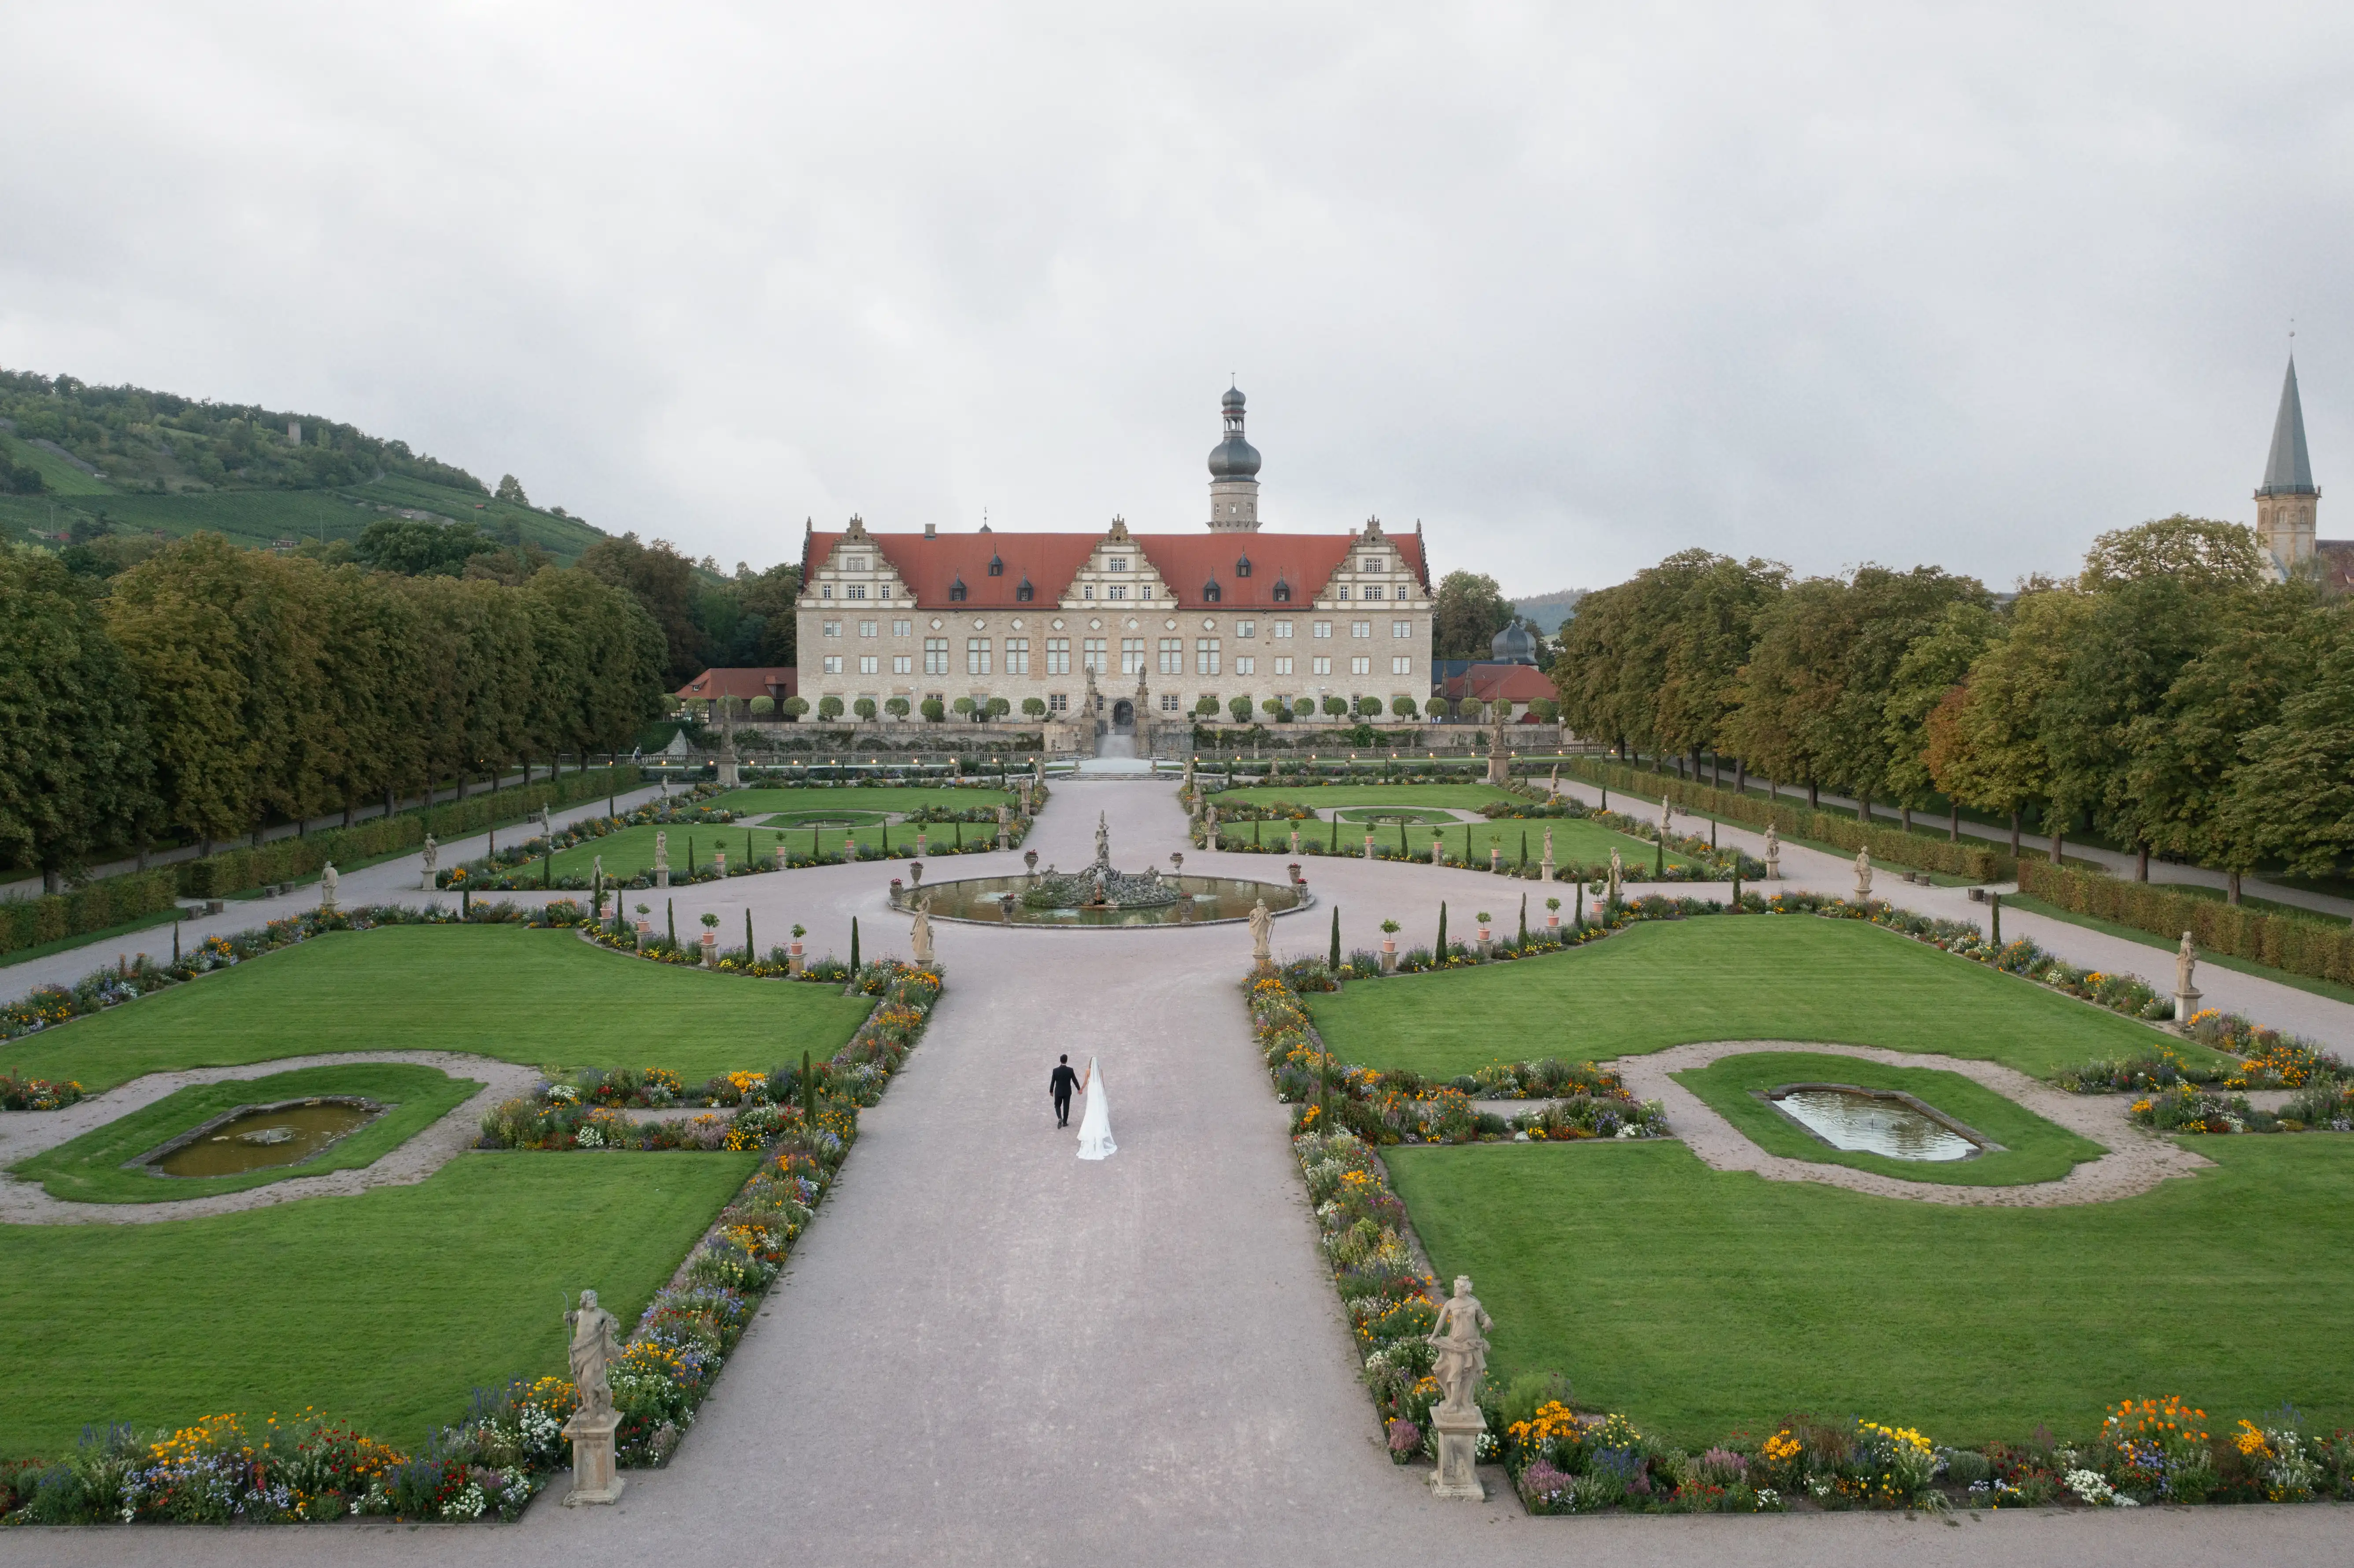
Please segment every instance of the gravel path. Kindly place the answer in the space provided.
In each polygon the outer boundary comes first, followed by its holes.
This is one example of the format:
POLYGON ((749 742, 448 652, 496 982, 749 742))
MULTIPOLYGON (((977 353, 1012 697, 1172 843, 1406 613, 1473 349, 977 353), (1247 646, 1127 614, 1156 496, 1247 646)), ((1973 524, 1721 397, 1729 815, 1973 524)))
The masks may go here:
POLYGON ((54 1199, 37 1182, 0 1174, 0 1224, 143 1224, 240 1212, 314 1196, 357 1194, 371 1188, 420 1183, 480 1138, 479 1119, 493 1105, 528 1092, 540 1076, 535 1069, 472 1054, 435 1051, 319 1054, 246 1065, 150 1074, 57 1112, 0 1113, 0 1169, 40 1153, 189 1086, 269 1075, 306 1067, 391 1062, 419 1064, 485 1085, 476 1095, 369 1165, 306 1177, 293 1177, 234 1193, 148 1203, 87 1203, 54 1199))
POLYGON ((1662 1100, 1671 1129, 1695 1155, 1713 1170, 1748 1171, 1776 1181, 1814 1181, 1881 1196, 1968 1206, 2041 1207, 2105 1202, 2137 1195, 2168 1178, 2190 1175, 2212 1162, 2128 1121, 2131 1095, 2071 1096, 2000 1064, 1868 1047, 1806 1042, 1751 1040, 1694 1043, 1644 1055, 1618 1058, 1613 1065, 1636 1098, 1662 1100), (1670 1075, 1707 1065, 1723 1057, 1760 1051, 1801 1051, 1850 1057, 1892 1065, 1952 1071, 1984 1085, 2046 1119, 2106 1148, 2101 1158, 2077 1164, 2060 1181, 1997 1187, 1966 1186, 1909 1181, 1836 1164, 1770 1155, 1670 1075))

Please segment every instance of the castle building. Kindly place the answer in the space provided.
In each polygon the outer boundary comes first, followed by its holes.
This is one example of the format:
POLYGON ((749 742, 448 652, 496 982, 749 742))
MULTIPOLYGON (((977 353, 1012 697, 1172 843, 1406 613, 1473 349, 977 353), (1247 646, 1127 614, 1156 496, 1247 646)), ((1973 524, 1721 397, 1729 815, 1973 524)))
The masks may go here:
POLYGON ((1134 534, 1119 515, 1103 531, 1070 532, 881 533, 854 516, 844 530, 805 534, 799 617, 801 694, 814 705, 834 696, 851 715, 864 698, 887 716, 898 698, 917 715, 927 700, 952 709, 961 697, 983 713, 996 698, 1016 720, 1058 719, 1119 732, 1197 713, 1230 724, 1239 698, 1257 723, 1268 720, 1267 702, 1319 714, 1335 698, 1353 714, 1420 702, 1430 693, 1431 585, 1420 532, 1391 535, 1375 517, 1348 535, 1263 533, 1257 511, 1260 455, 1244 438, 1244 395, 1231 387, 1221 401, 1225 438, 1209 457, 1212 517, 1202 534, 1134 534))
POLYGON ((2313 480, 2293 355, 2288 364, 2263 479, 2253 494, 2257 506, 2256 533, 2283 577, 2309 564, 2330 591, 2343 592, 2354 586, 2354 541, 2323 540, 2317 537, 2317 514, 2320 493, 2313 480))

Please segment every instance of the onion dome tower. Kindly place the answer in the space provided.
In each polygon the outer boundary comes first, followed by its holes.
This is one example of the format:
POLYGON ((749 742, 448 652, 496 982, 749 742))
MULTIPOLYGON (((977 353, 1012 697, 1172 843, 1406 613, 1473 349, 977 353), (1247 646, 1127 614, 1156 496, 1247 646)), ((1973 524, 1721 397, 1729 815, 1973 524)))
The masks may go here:
POLYGON ((1225 438, 1208 458, 1212 514, 1208 527, 1216 532, 1256 532, 1259 525, 1257 509, 1260 453, 1245 440, 1245 396, 1232 386, 1221 400, 1225 438))

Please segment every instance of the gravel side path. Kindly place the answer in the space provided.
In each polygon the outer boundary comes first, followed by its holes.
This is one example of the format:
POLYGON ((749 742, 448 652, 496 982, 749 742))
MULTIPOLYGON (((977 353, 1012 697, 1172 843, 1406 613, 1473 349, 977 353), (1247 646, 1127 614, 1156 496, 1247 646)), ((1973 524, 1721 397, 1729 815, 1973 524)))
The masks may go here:
POLYGON ((57 1112, 0 1113, 0 1167, 9 1166, 143 1107, 185 1086, 261 1076, 313 1066, 392 1062, 427 1065, 485 1084, 480 1092, 368 1166, 284 1180, 236 1193, 150 1203, 85 1203, 57 1200, 36 1182, 0 1175, 0 1224, 144 1224, 240 1212, 321 1195, 355 1195, 371 1188, 420 1183, 477 1140, 481 1118, 493 1105, 526 1093, 540 1076, 536 1069, 468 1054, 404 1051, 315 1054, 229 1066, 152 1074, 57 1112))
POLYGON ((1699 1042, 1612 1064, 1636 1098, 1662 1100, 1673 1132, 1705 1163, 1718 1171, 1746 1171, 1774 1181, 1819 1182, 1880 1196, 1967 1206, 2041 1207, 2105 1202, 2140 1194, 2169 1178, 2190 1175, 2212 1162, 2126 1119, 2133 1096, 2071 1096, 1999 1064, 1809 1041, 1748 1041, 1699 1042), (1946 1070, 1967 1076, 2068 1130, 2103 1145, 2109 1152, 2076 1166, 2061 1181, 2001 1187, 1977 1187, 1912 1181, 1839 1165, 1770 1155, 1670 1075, 1707 1065, 1723 1057, 1760 1051, 1801 1051, 1850 1057, 1896 1066, 1946 1070))

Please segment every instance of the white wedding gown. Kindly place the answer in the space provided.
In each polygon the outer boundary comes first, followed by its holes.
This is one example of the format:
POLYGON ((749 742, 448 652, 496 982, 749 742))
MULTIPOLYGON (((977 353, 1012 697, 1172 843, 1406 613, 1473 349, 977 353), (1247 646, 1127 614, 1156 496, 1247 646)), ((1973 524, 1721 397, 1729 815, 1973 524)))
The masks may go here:
POLYGON ((1108 1096, 1102 1073, 1098 1064, 1091 1056, 1087 1071, 1087 1099, 1078 1135, 1078 1157, 1083 1160, 1104 1160, 1118 1152, 1109 1127, 1108 1096))

